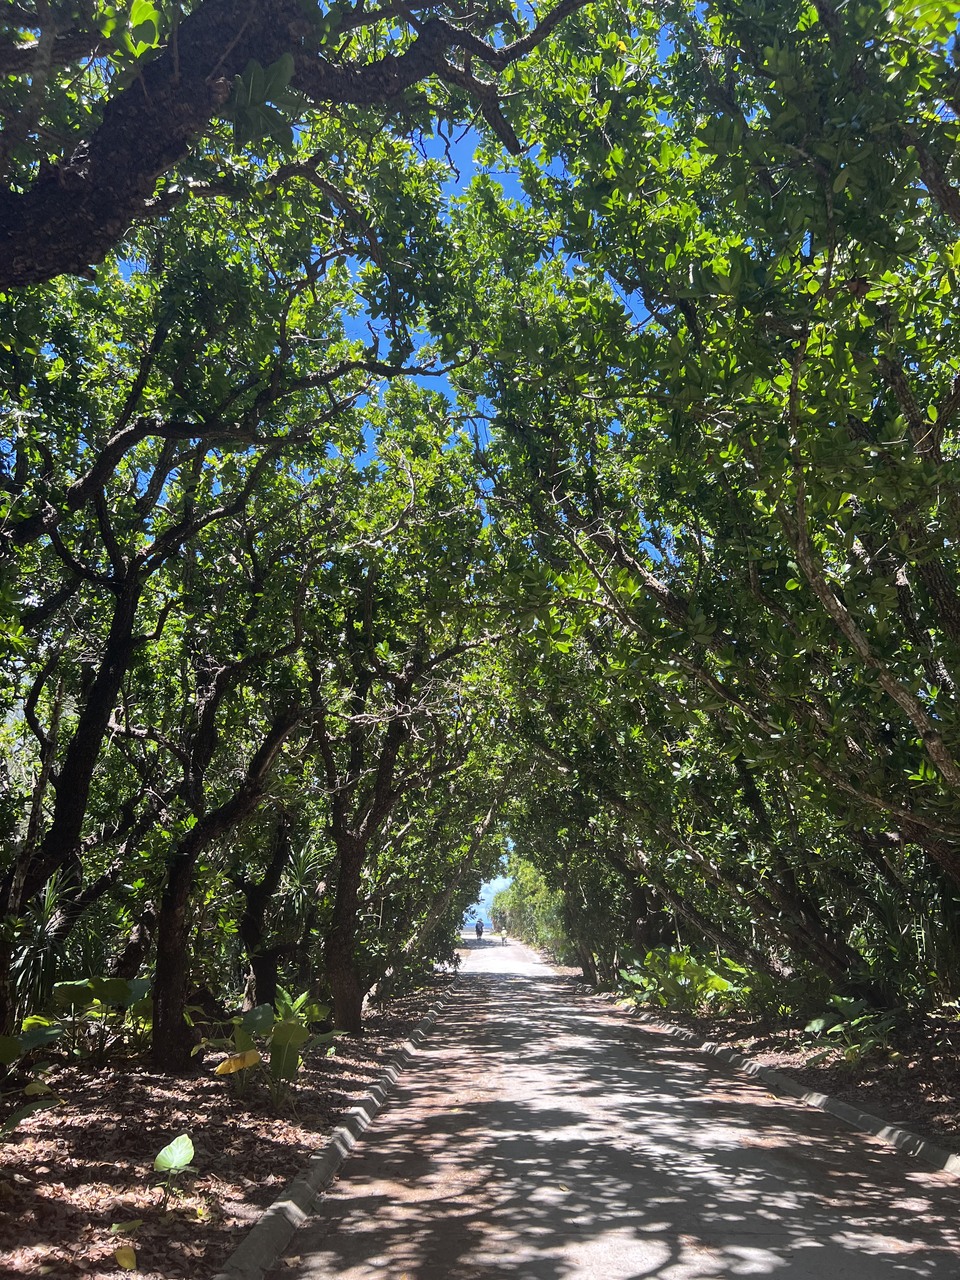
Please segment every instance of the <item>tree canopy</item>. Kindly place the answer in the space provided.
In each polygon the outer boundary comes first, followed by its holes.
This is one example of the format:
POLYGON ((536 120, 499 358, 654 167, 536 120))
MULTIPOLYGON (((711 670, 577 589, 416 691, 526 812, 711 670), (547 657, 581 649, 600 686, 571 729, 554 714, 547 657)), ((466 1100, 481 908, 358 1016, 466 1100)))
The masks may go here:
MULTIPOLYGON (((8 4, 0 22, 3 62, 0 216, 0 287, 40 282, 65 273, 84 274, 118 244, 135 219, 156 218, 185 197, 242 191, 245 180, 209 148, 220 122, 230 122, 235 143, 254 149, 267 139, 287 146, 313 116, 335 122, 338 131, 423 128, 438 118, 452 123, 478 110, 503 143, 517 152, 522 147, 502 109, 495 76, 538 45, 582 0, 564 0, 533 23, 511 9, 463 13, 456 7, 299 3, 295 0, 205 0, 191 5, 135 0, 131 3, 78 5, 60 0, 8 4)), ((326 156, 316 152, 299 156, 296 167, 323 188, 331 182, 326 156)), ((285 182, 292 173, 258 173, 261 182, 285 182)))
POLYGON ((464 910, 509 847, 518 872, 503 910, 540 912, 597 982, 673 944, 723 956, 772 992, 792 984, 916 1006, 956 996, 960 977, 960 773, 957 449, 960 379, 955 302, 960 265, 956 6, 938 3, 855 8, 779 0, 738 5, 564 3, 542 10, 199 3, 179 9, 140 0, 117 6, 16 5, 4 16, 0 333, 4 755, 0 1031, 49 1006, 55 982, 99 972, 152 979, 156 1061, 175 1070, 190 1058, 190 1001, 274 1003, 279 984, 331 1001, 338 1027, 359 1031, 364 1004, 449 952, 464 910))

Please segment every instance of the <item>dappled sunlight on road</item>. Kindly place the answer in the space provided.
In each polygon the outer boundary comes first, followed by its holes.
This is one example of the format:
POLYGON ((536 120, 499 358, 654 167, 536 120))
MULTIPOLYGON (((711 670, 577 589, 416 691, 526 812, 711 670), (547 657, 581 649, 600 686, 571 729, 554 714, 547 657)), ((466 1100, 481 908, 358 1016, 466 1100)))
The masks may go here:
POLYGON ((317 1224, 298 1236, 278 1277, 373 1276, 421 1280, 494 1274, 507 1277, 690 1280, 758 1275, 790 1280, 893 1280, 900 1277, 956 1277, 960 1271, 960 1186, 946 1175, 929 1173, 899 1154, 841 1128, 832 1118, 780 1099, 684 1046, 646 1033, 623 1013, 577 991, 526 950, 494 939, 473 944, 455 995, 386 1109, 344 1168, 342 1181, 324 1198, 317 1224))

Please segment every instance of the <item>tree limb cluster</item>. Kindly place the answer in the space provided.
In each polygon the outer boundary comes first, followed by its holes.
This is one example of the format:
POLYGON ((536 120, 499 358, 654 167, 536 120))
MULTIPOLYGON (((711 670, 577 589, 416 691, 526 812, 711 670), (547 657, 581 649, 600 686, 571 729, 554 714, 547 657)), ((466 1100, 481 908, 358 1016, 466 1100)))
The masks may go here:
MULTIPOLYGON (((317 27, 294 0, 204 0, 177 26, 176 37, 139 71, 135 79, 106 98, 100 122, 78 141, 58 164, 43 164, 29 188, 0 190, 0 287, 33 285, 63 274, 84 275, 107 255, 135 219, 157 215, 152 204, 158 179, 181 162, 227 103, 235 80, 253 59, 266 68, 288 53, 295 59, 292 85, 316 108, 347 105, 375 107, 393 103, 409 88, 433 76, 468 92, 501 142, 514 153, 523 148, 500 108, 496 85, 475 77, 466 58, 477 58, 495 74, 529 52, 585 0, 564 0, 531 31, 510 44, 496 46, 434 14, 415 22, 415 35, 405 49, 364 62, 339 63, 321 46, 317 27)), ((0 67, 28 62, 38 94, 41 90, 35 64, 43 44, 49 70, 75 56, 92 53, 76 35, 45 41, 42 34, 38 46, 17 42, 0 48, 0 67)), ((362 24, 373 25, 382 15, 374 10, 362 24)), ((17 139, 18 126, 13 119, 11 140, 17 139)))

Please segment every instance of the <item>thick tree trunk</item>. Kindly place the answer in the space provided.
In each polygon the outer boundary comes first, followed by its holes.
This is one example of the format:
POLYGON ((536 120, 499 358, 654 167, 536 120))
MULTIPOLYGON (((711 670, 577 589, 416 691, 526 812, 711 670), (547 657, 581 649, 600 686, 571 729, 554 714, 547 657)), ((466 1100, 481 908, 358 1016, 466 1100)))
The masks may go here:
POLYGON ((340 839, 339 870, 331 924, 324 950, 325 971, 333 1000, 334 1025, 338 1029, 353 1034, 361 1033, 364 994, 356 966, 356 939, 360 878, 365 852, 365 844, 351 836, 340 839))
POLYGON ((193 874, 197 853, 192 850, 178 854, 172 861, 160 906, 158 925, 156 971, 153 992, 154 1007, 153 1030, 153 1062, 158 1070, 174 1073, 182 1072, 189 1063, 194 1040, 184 1016, 190 968, 189 931, 189 911, 193 874))
MULTIPOLYGON (((18 913, 23 903, 39 892, 55 870, 65 870, 78 890, 81 879, 81 839, 93 778, 116 700, 134 652, 133 632, 143 583, 134 578, 117 598, 103 657, 59 769, 52 820, 36 856, 24 870, 21 883, 14 886, 9 908, 18 913)), ((61 891, 65 887, 61 877, 61 891)))
POLYGON ((357 973, 354 947, 335 935, 331 935, 326 948, 326 967, 333 1003, 334 1024, 337 1029, 351 1034, 360 1035, 363 1029, 363 989, 357 973))
POLYGON ((0 244, 0 276, 6 284, 19 285, 50 279, 61 273, 86 274, 91 263, 100 262, 134 219, 145 212, 158 177, 180 160, 228 95, 234 76, 241 74, 248 60, 255 57, 268 66, 287 51, 297 50, 306 24, 296 5, 285 0, 251 6, 240 0, 209 0, 181 21, 177 39, 140 70, 135 82, 105 105, 100 126, 81 142, 76 154, 38 178, 29 191, 0 193, 0 218, 6 231, 0 244))
MULTIPOLYGON (((39 847, 24 848, 0 883, 0 917, 18 917, 56 871, 61 871, 59 891, 68 899, 79 894, 82 881, 81 839, 93 779, 112 710, 133 653, 133 632, 141 589, 139 580, 130 580, 117 598, 103 656, 59 769, 52 818, 39 847)), ((10 971, 12 955, 9 948, 0 944, 0 1031, 10 1033, 15 1012, 10 971)))
POLYGON ((210 844, 232 830, 251 813, 261 799, 266 782, 281 747, 299 720, 300 712, 291 706, 278 711, 263 741, 251 760, 244 778, 232 797, 197 823, 181 842, 170 862, 167 882, 160 905, 157 941, 157 962, 154 993, 153 1060, 158 1069, 175 1073, 189 1066, 192 1039, 184 1017, 190 964, 189 947, 189 910, 193 873, 199 855, 210 844))
POLYGON ((16 996, 12 970, 13 950, 8 941, 0 939, 0 1035, 15 1035, 19 1029, 16 1018, 16 996))
POLYGON ((633 883, 630 890, 631 916, 631 946, 641 957, 653 948, 663 945, 667 940, 670 929, 670 918, 660 907, 651 888, 645 882, 637 880, 633 883))
POLYGON ((584 980, 594 987, 600 986, 595 954, 588 949, 587 945, 574 939, 574 947, 584 980))
MULTIPOLYGON (((100 125, 79 138, 75 152, 39 173, 27 191, 0 190, 0 288, 40 283, 64 273, 84 275, 114 247, 134 220, 157 214, 153 197, 157 179, 179 163, 225 103, 234 81, 252 59, 268 67, 287 53, 295 59, 292 86, 324 110, 327 104, 391 104, 420 80, 449 68, 445 53, 459 44, 456 29, 429 15, 419 26, 417 35, 404 51, 342 67, 318 55, 318 34, 303 6, 292 0, 203 0, 184 15, 174 38, 139 69, 136 77, 103 105, 100 125)), ((520 142, 494 102, 484 94, 480 110, 511 152, 520 153, 520 142)), ((501 46, 493 57, 503 65, 513 60, 501 46)))
POLYGON ((153 906, 146 906, 139 921, 132 930, 125 946, 112 967, 112 976, 131 981, 137 977, 152 943, 157 921, 157 913, 153 906))
POLYGON ((244 995, 243 1007, 245 1011, 264 1004, 275 1005, 279 980, 279 947, 257 951, 249 956, 249 970, 244 995))
MULTIPOLYGON (((55 872, 61 871, 60 892, 68 897, 78 894, 82 880, 81 839, 92 781, 116 698, 133 653, 133 632, 141 586, 138 580, 131 580, 117 598, 102 659, 59 769, 52 818, 39 847, 25 847, 0 883, 0 916, 19 916, 55 872)), ((4 984, 7 971, 0 953, 0 989, 4 984)))

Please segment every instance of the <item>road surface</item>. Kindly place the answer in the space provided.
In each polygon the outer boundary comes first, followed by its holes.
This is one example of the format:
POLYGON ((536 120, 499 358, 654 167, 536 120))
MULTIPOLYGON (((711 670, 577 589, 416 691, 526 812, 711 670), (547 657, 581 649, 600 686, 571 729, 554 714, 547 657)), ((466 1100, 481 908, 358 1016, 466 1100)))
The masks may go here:
POLYGON ((486 935, 480 945, 471 937, 462 976, 435 1026, 385 1108, 346 1162, 313 1221, 299 1233, 269 1280, 473 1280, 487 1276, 533 1280, 699 1280, 754 1276, 785 1280, 956 1280, 960 1277, 960 1183, 799 1104, 774 1098, 754 1082, 676 1042, 645 1032, 624 1013, 574 989, 526 948, 486 935))

